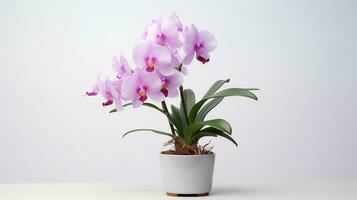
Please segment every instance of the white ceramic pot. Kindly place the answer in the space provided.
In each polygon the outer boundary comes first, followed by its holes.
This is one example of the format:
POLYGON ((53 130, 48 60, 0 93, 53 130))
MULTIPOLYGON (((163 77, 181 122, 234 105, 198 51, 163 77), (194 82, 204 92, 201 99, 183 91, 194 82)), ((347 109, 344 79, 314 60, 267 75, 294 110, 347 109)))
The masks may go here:
POLYGON ((207 195, 211 191, 214 167, 215 154, 195 155, 174 155, 160 154, 162 176, 163 180, 164 188, 168 195, 174 194, 175 195, 196 195, 207 195))

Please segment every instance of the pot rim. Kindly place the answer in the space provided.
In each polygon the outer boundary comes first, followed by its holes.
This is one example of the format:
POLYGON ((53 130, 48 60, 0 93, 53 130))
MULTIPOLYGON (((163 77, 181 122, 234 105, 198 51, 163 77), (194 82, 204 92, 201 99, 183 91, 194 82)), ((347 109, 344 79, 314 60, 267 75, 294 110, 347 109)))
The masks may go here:
POLYGON ((196 157, 202 157, 213 156, 217 155, 213 152, 209 154, 204 154, 188 155, 184 155, 170 154, 166 154, 160 153, 160 156, 175 157, 185 157, 189 158, 196 157))

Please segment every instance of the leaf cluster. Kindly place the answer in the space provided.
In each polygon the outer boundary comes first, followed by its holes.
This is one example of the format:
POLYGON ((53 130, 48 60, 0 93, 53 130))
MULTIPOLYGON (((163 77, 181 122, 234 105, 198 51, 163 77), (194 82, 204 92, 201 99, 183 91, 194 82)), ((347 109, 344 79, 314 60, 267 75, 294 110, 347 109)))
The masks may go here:
MULTIPOLYGON (((237 146, 237 142, 232 138, 232 129, 230 124, 226 120, 217 118, 218 119, 206 119, 207 114, 211 111, 227 97, 240 96, 249 98, 254 100, 258 100, 257 96, 251 91, 258 90, 254 88, 229 88, 220 90, 224 84, 229 83, 229 79, 226 80, 219 80, 214 83, 201 99, 197 100, 194 92, 190 89, 184 89, 180 86, 180 91, 181 99, 180 106, 171 105, 171 112, 164 110, 153 104, 149 103, 144 103, 145 106, 158 110, 166 115, 169 121, 171 127, 173 127, 171 133, 168 132, 150 129, 136 129, 126 132, 122 137, 134 132, 145 131, 168 136, 185 145, 196 145, 200 139, 204 137, 222 137, 231 141, 235 145, 237 146)), ((123 105, 128 107, 129 104, 123 105)), ((114 112, 117 110, 113 110, 110 112, 114 112)))

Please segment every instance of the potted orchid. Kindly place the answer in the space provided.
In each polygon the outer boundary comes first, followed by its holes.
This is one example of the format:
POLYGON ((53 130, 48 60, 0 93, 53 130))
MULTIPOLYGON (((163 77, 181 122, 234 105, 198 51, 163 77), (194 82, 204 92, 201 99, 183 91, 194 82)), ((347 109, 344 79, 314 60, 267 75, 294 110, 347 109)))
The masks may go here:
POLYGON ((225 97, 236 96, 247 97, 257 101, 257 97, 252 91, 258 89, 250 88, 233 88, 221 89, 223 85, 229 83, 229 79, 216 81, 201 98, 197 98, 191 89, 183 89, 183 78, 187 73, 187 66, 195 59, 204 64, 210 61, 210 54, 216 47, 216 40, 211 32, 198 30, 195 25, 184 26, 176 14, 172 13, 153 20, 148 24, 142 36, 144 40, 133 49, 133 59, 136 67, 132 69, 124 56, 113 59, 113 66, 116 72, 115 77, 99 77, 92 90, 86 93, 89 96, 101 95, 105 100, 102 106, 116 105, 110 112, 121 111, 124 107, 131 106, 135 107, 145 106, 160 112, 167 118, 169 131, 158 130, 143 128, 131 130, 125 133, 123 137, 135 132, 149 132, 166 136, 170 139, 166 144, 173 146, 170 150, 162 151, 160 155, 164 187, 168 195, 207 195, 211 190, 215 155, 207 144, 201 146, 200 139, 204 137, 221 137, 229 140, 237 146, 236 142, 232 137, 232 129, 229 123, 223 119, 206 119, 207 114, 221 102, 225 97), (168 105, 164 99, 180 97, 180 105, 168 105))

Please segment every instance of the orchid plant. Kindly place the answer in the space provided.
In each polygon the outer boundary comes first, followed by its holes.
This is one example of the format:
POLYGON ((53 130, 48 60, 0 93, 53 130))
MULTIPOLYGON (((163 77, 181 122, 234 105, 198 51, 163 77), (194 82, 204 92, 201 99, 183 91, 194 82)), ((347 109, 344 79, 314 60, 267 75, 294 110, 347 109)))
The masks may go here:
POLYGON ((236 96, 242 96, 257 100, 257 96, 252 91, 258 89, 252 88, 234 88, 220 89, 223 85, 229 83, 229 79, 216 81, 208 90, 202 98, 196 99, 195 93, 190 89, 184 89, 183 86, 184 75, 187 75, 187 67, 195 58, 200 62, 204 64, 210 61, 210 54, 217 46, 214 35, 208 31, 204 30, 200 30, 194 25, 188 26, 184 26, 175 13, 172 13, 153 20, 147 25, 142 36, 143 41, 134 48, 133 53, 133 58, 136 68, 132 69, 129 65, 127 59, 121 55, 117 58, 113 58, 113 64, 116 74, 114 78, 98 76, 97 82, 91 90, 85 94, 89 96, 94 96, 99 94, 106 100, 101 105, 106 106, 114 104, 115 108, 109 112, 121 111, 123 108, 131 105, 135 107, 145 106, 156 110, 164 114, 167 118, 170 131, 165 131, 150 129, 136 129, 126 132, 123 137, 134 132, 144 131, 164 135, 170 137, 175 145, 175 152, 184 152, 183 149, 188 149, 185 154, 194 154, 198 152, 191 147, 197 147, 200 139, 208 136, 215 137, 219 136, 227 139, 237 145, 236 141, 231 137, 232 129, 229 123, 223 119, 212 119, 206 120, 207 114, 221 102, 225 97, 236 96), (180 96, 180 106, 171 105, 169 109, 164 99, 177 97, 180 96), (162 103, 160 106, 154 103, 162 103))

